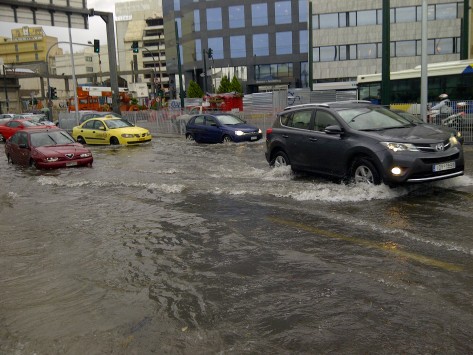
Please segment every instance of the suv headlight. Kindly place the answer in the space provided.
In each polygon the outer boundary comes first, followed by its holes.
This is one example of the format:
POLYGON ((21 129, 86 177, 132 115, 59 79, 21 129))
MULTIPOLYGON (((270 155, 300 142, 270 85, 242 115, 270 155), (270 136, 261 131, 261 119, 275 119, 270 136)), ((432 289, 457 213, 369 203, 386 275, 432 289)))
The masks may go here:
POLYGON ((408 143, 387 142, 386 142, 380 142, 381 144, 390 150, 395 151, 393 152, 410 151, 419 151, 417 147, 415 145, 408 143))

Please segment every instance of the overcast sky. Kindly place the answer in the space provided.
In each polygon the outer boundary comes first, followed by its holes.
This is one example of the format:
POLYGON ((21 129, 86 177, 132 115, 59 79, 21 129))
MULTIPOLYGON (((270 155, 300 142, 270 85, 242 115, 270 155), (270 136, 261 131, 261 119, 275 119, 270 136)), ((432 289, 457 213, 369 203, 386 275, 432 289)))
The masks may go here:
MULTIPOLYGON (((92 17, 89 17, 89 30, 72 29, 72 42, 82 43, 87 44, 88 41, 93 42, 94 39, 99 39, 101 45, 107 43, 106 28, 105 23, 100 16, 96 16, 92 17)), ((122 0, 87 0, 87 6, 89 9, 93 8, 96 10, 106 12, 114 12, 114 4, 122 0)), ((47 26, 42 26, 45 33, 49 36, 57 37, 59 41, 69 41, 69 33, 68 28, 47 26)), ((11 29, 20 28, 23 26, 35 27, 39 25, 15 23, 0 22, 0 36, 11 38, 11 29)), ((59 45, 65 52, 69 52, 69 45, 59 45)))

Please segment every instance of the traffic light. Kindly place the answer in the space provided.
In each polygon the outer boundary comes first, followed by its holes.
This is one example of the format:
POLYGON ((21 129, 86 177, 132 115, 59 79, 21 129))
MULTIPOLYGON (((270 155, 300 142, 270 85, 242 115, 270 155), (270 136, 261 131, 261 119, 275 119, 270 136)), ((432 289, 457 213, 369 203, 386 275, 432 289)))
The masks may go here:
POLYGON ((132 44, 131 48, 133 49, 133 53, 137 53, 139 52, 138 43, 137 41, 133 41, 132 44))
POLYGON ((57 91, 55 87, 50 87, 50 98, 53 99, 57 99, 57 91))
POLYGON ((211 59, 213 58, 213 52, 212 48, 209 48, 207 54, 208 52, 208 58, 211 59))
POLYGON ((94 39, 94 52, 96 53, 100 53, 100 40, 96 39, 94 39))

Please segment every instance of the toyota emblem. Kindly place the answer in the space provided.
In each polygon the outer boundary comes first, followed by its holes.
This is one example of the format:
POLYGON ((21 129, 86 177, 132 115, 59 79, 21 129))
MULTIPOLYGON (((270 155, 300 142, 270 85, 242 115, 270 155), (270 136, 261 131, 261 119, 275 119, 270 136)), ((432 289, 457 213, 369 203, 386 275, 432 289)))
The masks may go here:
POLYGON ((444 151, 444 145, 443 143, 439 143, 435 146, 435 150, 438 151, 444 151))

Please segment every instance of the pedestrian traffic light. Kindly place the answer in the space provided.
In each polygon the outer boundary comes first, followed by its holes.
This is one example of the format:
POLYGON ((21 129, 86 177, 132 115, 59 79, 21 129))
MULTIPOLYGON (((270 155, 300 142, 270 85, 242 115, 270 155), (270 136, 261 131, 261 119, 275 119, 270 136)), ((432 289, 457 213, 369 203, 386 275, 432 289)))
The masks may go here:
POLYGON ((207 54, 208 52, 208 58, 211 59, 213 58, 213 52, 212 48, 209 48, 207 54))
POLYGON ((96 53, 100 53, 100 40, 96 39, 94 39, 94 52, 96 53))
POLYGON ((139 52, 138 43, 137 41, 133 41, 132 44, 131 48, 133 49, 133 53, 137 53, 139 52))

